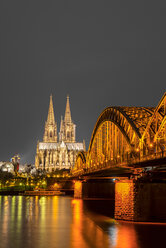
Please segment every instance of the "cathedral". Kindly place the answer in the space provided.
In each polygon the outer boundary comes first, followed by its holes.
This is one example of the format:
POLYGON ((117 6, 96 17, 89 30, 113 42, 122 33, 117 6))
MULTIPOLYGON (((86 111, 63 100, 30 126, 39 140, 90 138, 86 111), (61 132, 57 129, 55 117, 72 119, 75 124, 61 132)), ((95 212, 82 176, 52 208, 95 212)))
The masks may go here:
POLYGON ((62 116, 61 119, 59 136, 58 138, 57 131, 57 124, 55 120, 53 107, 52 94, 50 97, 50 101, 47 120, 45 123, 45 127, 43 139, 43 142, 37 142, 37 149, 35 161, 35 165, 37 169, 41 169, 50 172, 54 171, 58 169, 69 169, 73 167, 76 159, 76 157, 79 151, 85 151, 85 142, 81 143, 76 142, 76 126, 73 122, 71 116, 70 105, 69 100, 69 96, 67 96, 65 115, 64 120, 62 116))

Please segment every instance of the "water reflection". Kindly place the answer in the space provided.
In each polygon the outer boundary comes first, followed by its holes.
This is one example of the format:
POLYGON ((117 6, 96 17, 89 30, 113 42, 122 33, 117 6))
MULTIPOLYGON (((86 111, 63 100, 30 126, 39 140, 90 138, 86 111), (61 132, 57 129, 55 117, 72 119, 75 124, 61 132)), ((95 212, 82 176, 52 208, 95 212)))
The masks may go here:
POLYGON ((118 228, 117 232, 116 245, 113 247, 133 248, 137 248, 141 247, 139 245, 137 235, 134 227, 135 226, 126 224, 124 225, 120 225, 118 228))
MULTIPOLYGON (((99 201, 88 201, 88 203, 79 199, 74 199, 67 197, 42 197, 4 196, 0 196, 0 248, 7 248, 14 247, 21 248, 38 247, 40 248, 51 247, 59 248, 63 247, 80 248, 99 247, 110 248, 132 248, 153 247, 160 246, 159 243, 164 241, 164 234, 166 231, 166 225, 141 225, 123 222, 116 222, 107 217, 105 217, 101 214, 93 211, 93 209, 98 209, 99 201)), ((110 207, 110 204, 106 203, 110 207)))
POLYGON ((96 223, 92 220, 91 220, 89 216, 84 214, 83 209, 83 201, 79 199, 74 199, 73 201, 72 199, 73 211, 73 219, 72 221, 71 232, 70 247, 75 248, 80 247, 84 248, 89 247, 106 247, 104 248, 110 247, 110 244, 108 236, 99 226, 95 224, 96 223))

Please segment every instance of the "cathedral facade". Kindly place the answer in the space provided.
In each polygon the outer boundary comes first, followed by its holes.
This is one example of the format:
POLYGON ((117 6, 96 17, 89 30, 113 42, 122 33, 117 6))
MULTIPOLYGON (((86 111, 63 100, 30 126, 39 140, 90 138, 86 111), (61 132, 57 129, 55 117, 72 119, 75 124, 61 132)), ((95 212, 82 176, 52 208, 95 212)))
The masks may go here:
POLYGON ((50 101, 47 120, 45 123, 45 127, 43 139, 43 142, 37 142, 37 149, 35 161, 35 165, 37 169, 45 170, 50 172, 54 171, 58 169, 69 169, 73 167, 76 159, 77 153, 80 151, 85 151, 85 142, 80 143, 76 142, 76 126, 73 122, 71 116, 70 105, 69 100, 69 96, 67 96, 65 115, 64 120, 62 116, 61 118, 59 138, 57 134, 57 124, 55 120, 53 107, 52 94, 50 97, 50 101))

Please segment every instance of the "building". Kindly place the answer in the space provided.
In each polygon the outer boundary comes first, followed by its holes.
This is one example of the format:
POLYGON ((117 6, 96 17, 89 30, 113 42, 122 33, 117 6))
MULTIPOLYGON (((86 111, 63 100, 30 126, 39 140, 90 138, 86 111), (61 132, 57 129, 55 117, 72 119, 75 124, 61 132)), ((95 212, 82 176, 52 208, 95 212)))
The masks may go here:
POLYGON ((5 161, 0 161, 0 171, 5 172, 15 173, 14 172, 14 167, 12 163, 13 162, 5 161))
POLYGON ((69 169, 73 167, 76 159, 76 157, 79 151, 85 151, 85 142, 80 143, 76 142, 76 126, 73 122, 71 116, 70 105, 69 100, 69 96, 67 96, 67 100, 65 114, 65 118, 61 117, 59 136, 59 138, 57 134, 57 124, 55 120, 53 107, 52 94, 50 97, 50 101, 47 120, 45 124, 44 136, 43 137, 43 142, 38 142, 37 146, 37 150, 36 154, 35 163, 36 168, 39 169, 45 170, 50 172, 54 171, 58 169, 69 169))

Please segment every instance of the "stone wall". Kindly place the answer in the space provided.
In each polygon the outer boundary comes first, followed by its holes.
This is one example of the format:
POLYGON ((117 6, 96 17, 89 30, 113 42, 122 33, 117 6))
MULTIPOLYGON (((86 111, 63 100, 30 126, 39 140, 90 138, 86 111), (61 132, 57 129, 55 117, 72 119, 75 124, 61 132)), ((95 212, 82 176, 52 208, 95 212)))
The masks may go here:
POLYGON ((124 181, 126 182, 116 182, 115 185, 115 219, 128 220, 134 220, 134 186, 133 182, 128 182, 124 181))
POLYGON ((145 221, 166 222, 166 183, 144 183, 134 182, 131 180, 127 180, 129 181, 124 181, 116 182, 115 187, 115 218, 118 219, 136 221, 141 221, 141 222, 145 221))
POLYGON ((82 198, 82 181, 76 181, 74 184, 74 198, 82 198))

